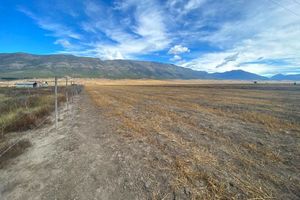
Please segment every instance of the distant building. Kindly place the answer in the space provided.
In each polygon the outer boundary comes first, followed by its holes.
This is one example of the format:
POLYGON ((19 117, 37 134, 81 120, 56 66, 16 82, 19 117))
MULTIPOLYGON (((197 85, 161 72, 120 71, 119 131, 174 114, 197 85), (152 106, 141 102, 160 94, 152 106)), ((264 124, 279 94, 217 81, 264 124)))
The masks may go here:
POLYGON ((48 87, 48 82, 46 81, 40 84, 42 85, 40 86, 44 87, 48 87))
POLYGON ((34 81, 35 82, 25 82, 17 83, 14 85, 18 88, 36 88, 40 86, 40 84, 38 84, 38 83, 34 81))
POLYGON ((27 82, 23 82, 17 83, 14 85, 18 88, 35 88, 44 87, 48 87, 48 83, 47 81, 43 82, 37 81, 29 81, 27 82))

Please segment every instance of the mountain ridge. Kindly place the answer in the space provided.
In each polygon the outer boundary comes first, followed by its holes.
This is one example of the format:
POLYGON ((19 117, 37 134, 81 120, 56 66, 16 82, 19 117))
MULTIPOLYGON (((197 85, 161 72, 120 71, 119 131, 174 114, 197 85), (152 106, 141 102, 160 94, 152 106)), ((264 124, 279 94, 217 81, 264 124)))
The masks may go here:
POLYGON ((280 81, 285 80, 289 80, 293 81, 300 80, 300 74, 296 74, 286 75, 279 73, 281 74, 277 74, 271 77, 272 80, 276 80, 280 81))
POLYGON ((204 71, 197 71, 172 64, 148 61, 126 60, 102 60, 98 58, 85 57, 81 57, 68 54, 59 54, 39 55, 20 52, 15 53, 0 53, 0 78, 10 77, 19 78, 30 78, 32 77, 41 78, 57 76, 67 76, 80 77, 120 79, 124 78, 139 79, 145 78, 154 79, 207 79, 230 80, 270 80, 266 77, 241 70, 236 70, 220 73, 208 73, 204 71))

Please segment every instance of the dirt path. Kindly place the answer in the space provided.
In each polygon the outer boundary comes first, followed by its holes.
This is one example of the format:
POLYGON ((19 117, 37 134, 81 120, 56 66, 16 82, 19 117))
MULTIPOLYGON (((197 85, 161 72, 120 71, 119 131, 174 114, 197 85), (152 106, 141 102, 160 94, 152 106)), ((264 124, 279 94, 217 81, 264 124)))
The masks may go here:
MULTIPOLYGON (((62 119, 59 123, 59 131, 56 133, 53 123, 37 130, 25 132, 22 137, 29 139, 32 144, 23 154, 11 160, 4 168, 0 169, 0 199, 111 199, 145 199, 151 195, 147 189, 152 184, 145 179, 145 171, 141 176, 139 164, 139 153, 132 154, 132 156, 127 155, 126 152, 130 148, 122 139, 119 135, 114 133, 115 126, 102 117, 100 111, 95 108, 87 95, 84 93, 76 98, 69 112, 65 109, 61 111, 60 115, 62 119)), ((148 149, 138 144, 134 144, 139 149, 148 149)))

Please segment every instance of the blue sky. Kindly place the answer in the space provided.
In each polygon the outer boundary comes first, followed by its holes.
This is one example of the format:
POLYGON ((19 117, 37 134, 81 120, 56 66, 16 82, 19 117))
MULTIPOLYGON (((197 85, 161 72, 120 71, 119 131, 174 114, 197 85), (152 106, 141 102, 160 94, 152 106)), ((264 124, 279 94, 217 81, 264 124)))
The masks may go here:
POLYGON ((0 52, 24 52, 40 54, 48 54, 61 53, 95 57, 103 59, 131 59, 156 61, 172 63, 197 70, 204 70, 210 72, 221 72, 231 70, 240 69, 264 75, 270 75, 278 73, 291 74, 300 72, 300 0, 177 0, 118 0, 112 1, 92 0, 0 0, 0 52))

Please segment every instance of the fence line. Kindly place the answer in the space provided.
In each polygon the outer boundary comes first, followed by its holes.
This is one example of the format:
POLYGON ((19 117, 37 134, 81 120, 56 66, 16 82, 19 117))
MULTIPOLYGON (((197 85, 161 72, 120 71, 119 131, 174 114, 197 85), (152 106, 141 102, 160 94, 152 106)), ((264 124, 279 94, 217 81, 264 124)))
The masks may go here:
MULTIPOLYGON (((55 101, 55 124, 56 132, 58 129, 58 89, 59 85, 57 83, 63 81, 59 81, 57 77, 55 77, 54 81, 50 81, 55 83, 54 89, 55 101)), ((73 99, 75 95, 78 95, 81 90, 79 91, 78 85, 74 84, 74 81, 71 81, 71 96, 72 102, 73 104, 73 99)), ((0 158, 11 149, 20 142, 23 138, 19 138, 11 145, 3 151, 0 154, 0 158)), ((66 82, 65 95, 66 99, 67 111, 69 108, 69 104, 68 106, 69 101, 68 90, 68 79, 66 76, 66 82)), ((45 124, 45 123, 49 118, 51 116, 48 116, 39 123, 39 124, 32 128, 27 129, 33 131, 40 127, 45 124)), ((22 117, 18 118, 21 119, 22 117)), ((79 85, 80 87, 82 86, 80 85, 79 85)), ((30 96, 30 93, 29 94, 30 96)))

